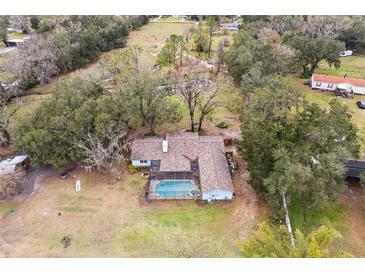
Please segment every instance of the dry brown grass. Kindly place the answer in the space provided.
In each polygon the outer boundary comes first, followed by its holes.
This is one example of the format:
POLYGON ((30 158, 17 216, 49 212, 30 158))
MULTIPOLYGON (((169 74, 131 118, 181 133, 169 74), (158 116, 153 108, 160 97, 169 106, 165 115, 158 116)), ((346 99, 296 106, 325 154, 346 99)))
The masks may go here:
MULTIPOLYGON (((142 203, 140 199, 145 180, 140 174, 128 175, 116 182, 109 176, 94 173, 89 175, 77 169, 67 180, 60 180, 55 174, 47 177, 41 182, 37 192, 26 200, 16 206, 17 215, 7 215, 0 220, 0 256, 13 257, 235 257, 239 256, 236 241, 246 228, 267 216, 265 208, 253 192, 240 191, 233 202, 210 205, 199 205, 192 201, 162 201, 149 204, 142 203), (61 241, 64 236, 72 237, 70 248, 64 248, 61 241), (75 181, 78 177, 81 181, 81 193, 75 193, 75 181)), ((234 180, 236 188, 247 187, 246 176, 236 175, 234 180)), ((6 208, 3 202, 0 207, 6 208)))

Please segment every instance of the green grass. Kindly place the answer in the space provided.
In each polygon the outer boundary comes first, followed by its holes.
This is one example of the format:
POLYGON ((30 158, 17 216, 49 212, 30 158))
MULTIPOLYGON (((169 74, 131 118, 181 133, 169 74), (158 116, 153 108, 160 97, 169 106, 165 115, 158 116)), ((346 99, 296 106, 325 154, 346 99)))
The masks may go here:
POLYGON ((10 210, 16 207, 16 204, 14 202, 10 202, 4 201, 0 203, 0 217, 5 215, 9 214, 10 210))
POLYGON ((8 39, 24 39, 25 35, 26 34, 15 32, 13 33, 9 33, 8 35, 8 39))
POLYGON ((292 203, 289 210, 290 217, 292 225, 294 230, 298 229, 305 233, 309 233, 314 229, 322 225, 328 226, 333 228, 343 233, 347 231, 348 225, 346 222, 346 217, 345 206, 338 204, 329 204, 323 208, 315 207, 307 209, 306 214, 306 221, 304 221, 304 217, 303 212, 304 205, 299 199, 295 199, 292 203))
POLYGON ((334 68, 333 66, 331 67, 326 64, 328 63, 322 62, 320 63, 319 67, 316 71, 316 73, 321 74, 331 75, 338 76, 342 76, 347 75, 347 77, 364 78, 365 76, 365 55, 356 55, 354 56, 342 57, 340 58, 341 62, 341 65, 339 69, 334 68))
POLYGON ((113 237, 113 241, 118 247, 133 256, 144 257, 204 257, 237 256, 235 243, 229 230, 222 222, 226 219, 229 214, 230 210, 221 205, 200 207, 192 203, 176 203, 167 208, 163 208, 138 212, 134 212, 126 221, 113 237))
POLYGON ((358 128, 358 133, 359 141, 361 146, 360 151, 360 157, 363 158, 365 157, 365 110, 357 108, 356 101, 365 101, 365 96, 361 95, 355 95, 354 99, 348 99, 340 97, 336 97, 333 92, 323 92, 311 90, 308 86, 304 86, 300 80, 296 82, 297 88, 303 91, 306 96, 306 99, 311 102, 317 104, 321 107, 326 109, 329 108, 329 103, 333 100, 339 100, 340 102, 348 107, 349 111, 352 115, 352 121, 358 128))

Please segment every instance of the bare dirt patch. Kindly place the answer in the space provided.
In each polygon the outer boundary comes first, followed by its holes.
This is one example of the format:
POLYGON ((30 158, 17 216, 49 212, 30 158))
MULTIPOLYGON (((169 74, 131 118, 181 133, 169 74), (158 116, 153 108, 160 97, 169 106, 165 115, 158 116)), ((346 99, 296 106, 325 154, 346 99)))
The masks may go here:
POLYGON ((348 189, 342 196, 339 202, 344 205, 346 209, 346 213, 350 226, 348 235, 343 236, 347 238, 345 240, 352 254, 357 257, 365 257, 365 193, 363 188, 358 184, 350 184, 348 189))

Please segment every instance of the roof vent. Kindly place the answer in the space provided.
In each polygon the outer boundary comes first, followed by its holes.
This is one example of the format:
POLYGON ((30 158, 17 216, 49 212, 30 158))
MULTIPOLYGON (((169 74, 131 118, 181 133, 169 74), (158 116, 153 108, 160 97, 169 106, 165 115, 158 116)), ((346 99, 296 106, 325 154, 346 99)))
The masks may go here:
POLYGON ((163 140, 162 145, 162 149, 164 153, 167 153, 168 151, 168 141, 167 140, 163 140))

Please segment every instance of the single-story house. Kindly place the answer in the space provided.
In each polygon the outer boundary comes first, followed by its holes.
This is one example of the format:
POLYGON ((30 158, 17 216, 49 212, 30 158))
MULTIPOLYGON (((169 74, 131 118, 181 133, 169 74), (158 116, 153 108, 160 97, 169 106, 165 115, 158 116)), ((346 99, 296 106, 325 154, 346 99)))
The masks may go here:
POLYGON ((166 138, 150 137, 135 140, 132 144, 131 149, 131 157, 132 165, 138 168, 149 168, 149 182, 147 195, 149 199, 188 199, 199 198, 206 201, 215 200, 229 200, 233 199, 234 193, 231 176, 229 169, 225 151, 225 147, 221 136, 199 136, 197 133, 185 132, 174 134, 168 134, 166 138))
POLYGON ((234 22, 232 23, 221 23, 220 25, 220 29, 234 30, 238 30, 240 25, 242 25, 238 22, 234 22))
POLYGON ((311 78, 310 85, 312 89, 318 89, 322 90, 335 91, 339 89, 344 90, 350 90, 355 94, 365 95, 365 80, 363 79, 343 77, 334 76, 326 75, 313 74, 311 78))
POLYGON ((22 44, 24 43, 24 39, 10 39, 6 41, 7 48, 8 47, 17 47, 22 44))
POLYGON ((17 168, 22 167, 26 167, 28 163, 28 156, 26 155, 20 155, 12 158, 7 159, 0 162, 0 175, 5 175, 10 174, 15 172, 17 168))

